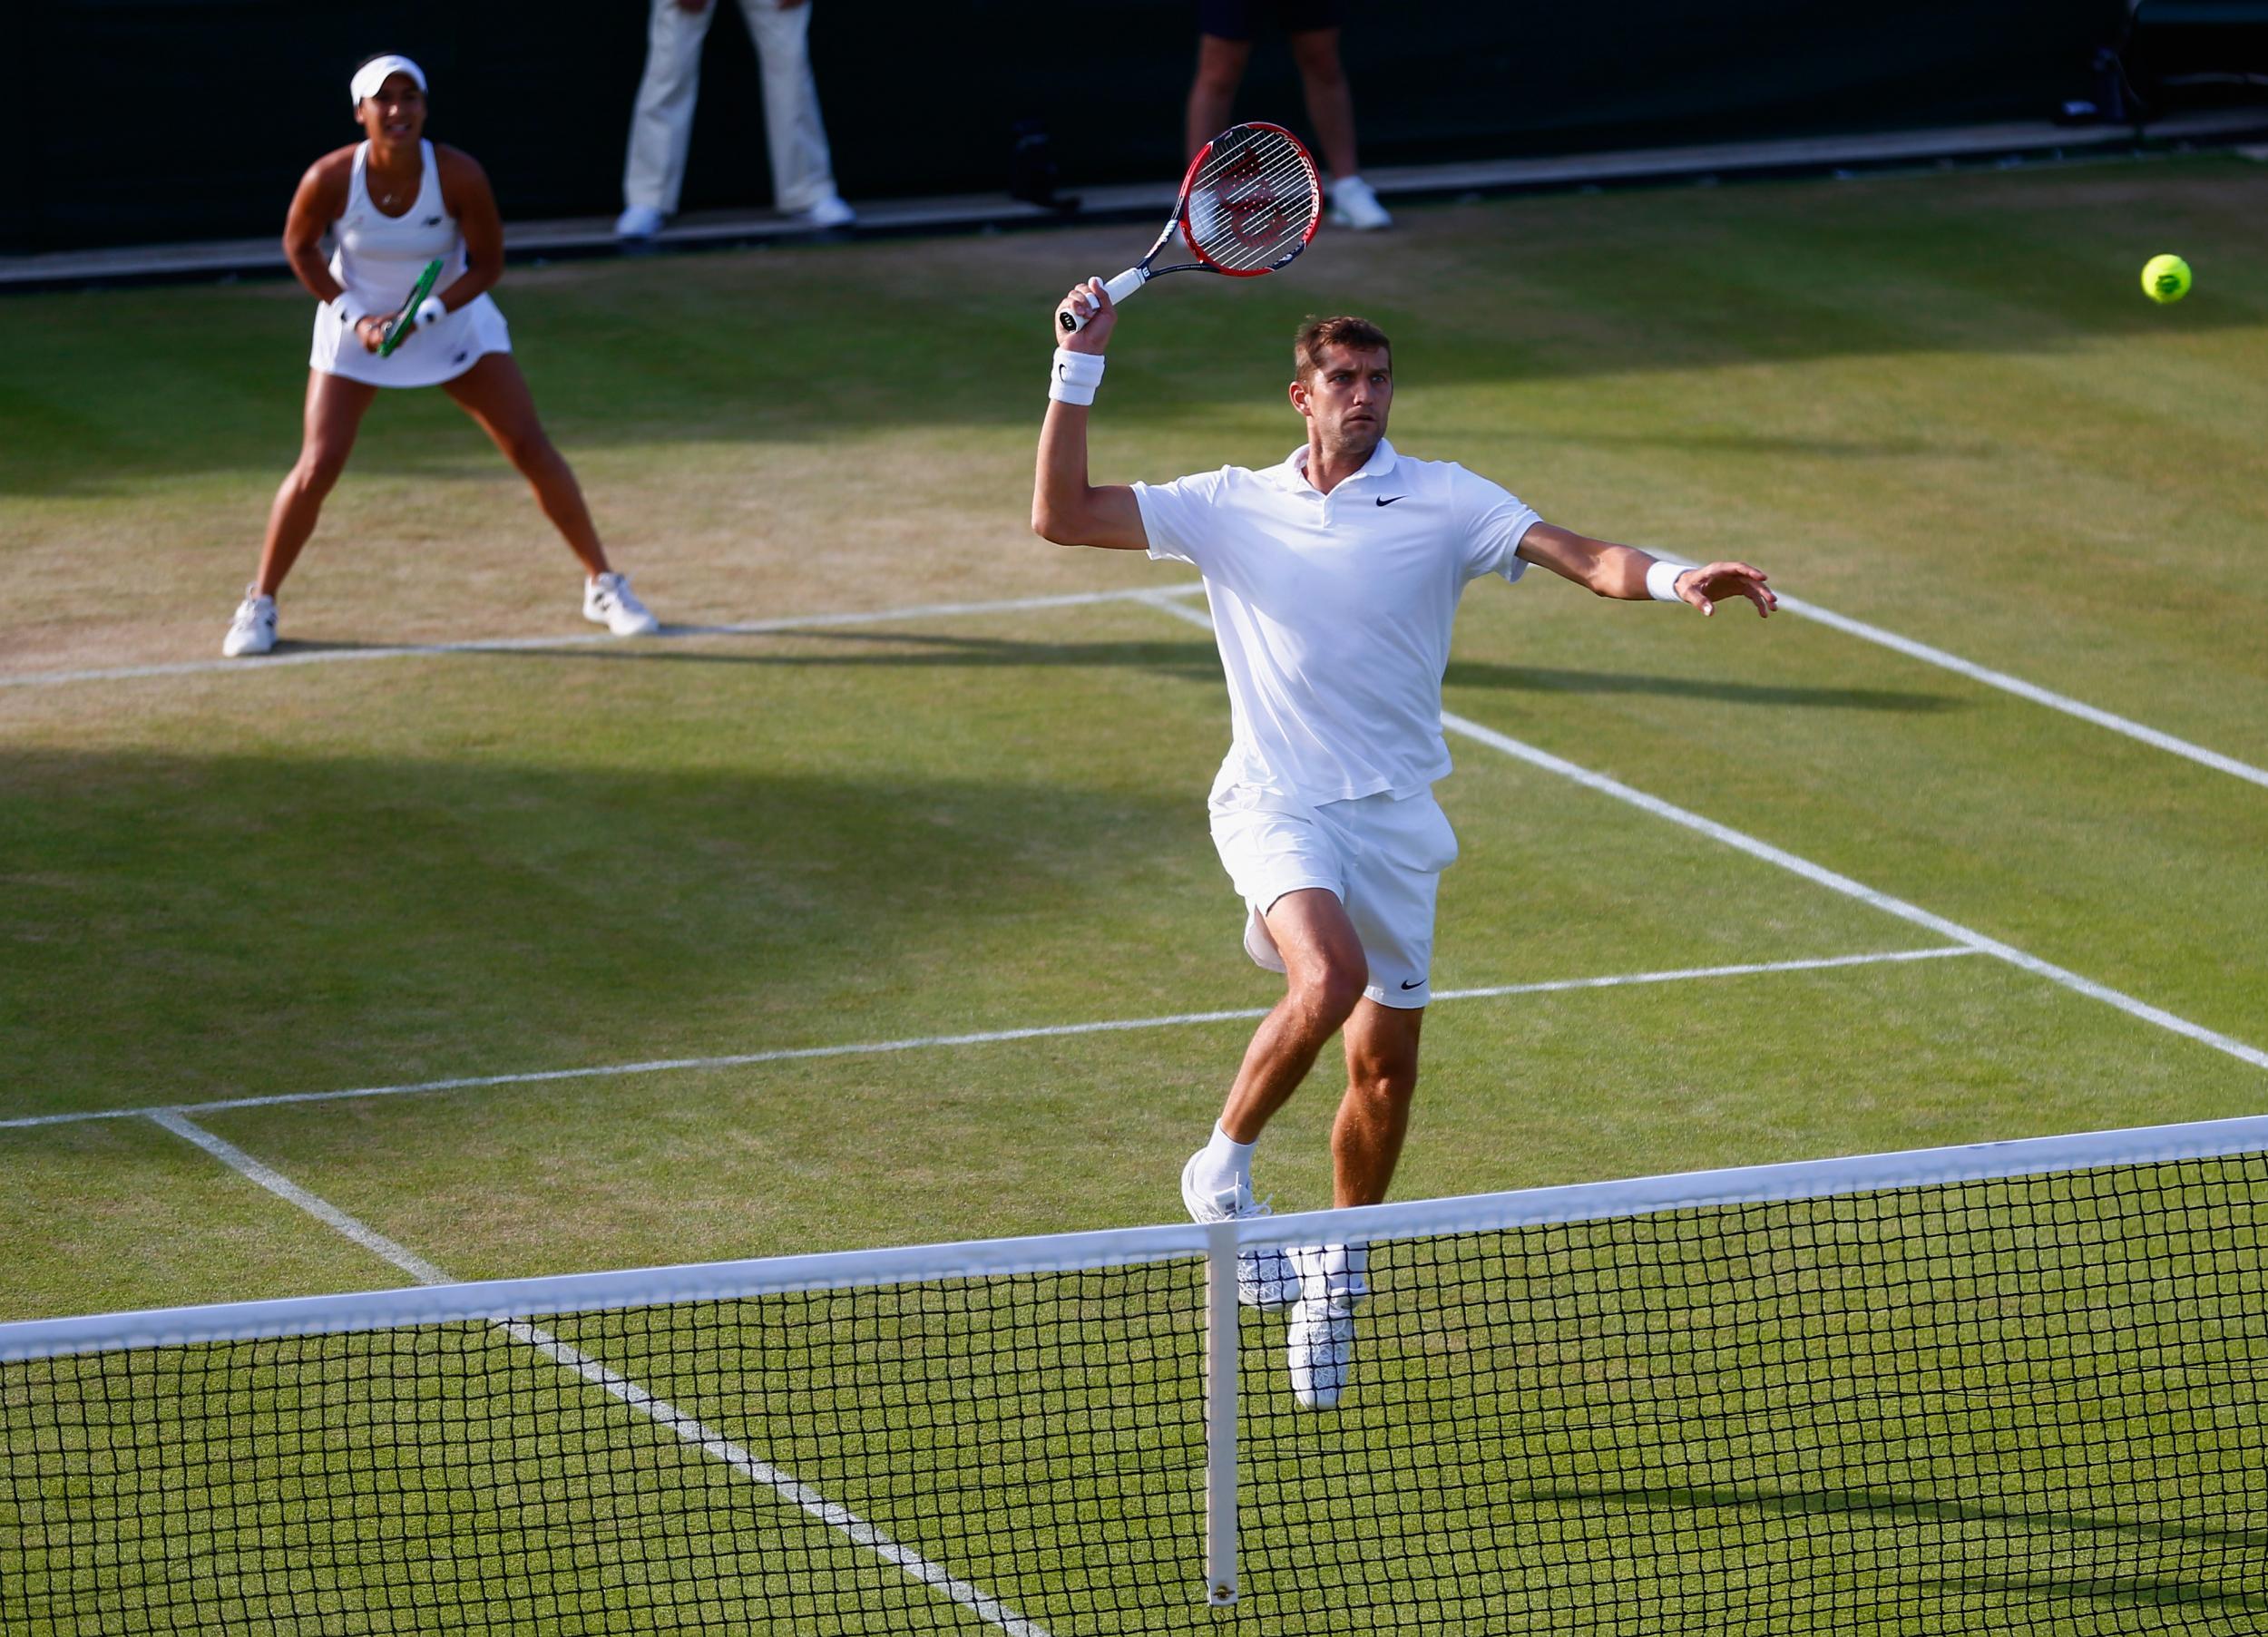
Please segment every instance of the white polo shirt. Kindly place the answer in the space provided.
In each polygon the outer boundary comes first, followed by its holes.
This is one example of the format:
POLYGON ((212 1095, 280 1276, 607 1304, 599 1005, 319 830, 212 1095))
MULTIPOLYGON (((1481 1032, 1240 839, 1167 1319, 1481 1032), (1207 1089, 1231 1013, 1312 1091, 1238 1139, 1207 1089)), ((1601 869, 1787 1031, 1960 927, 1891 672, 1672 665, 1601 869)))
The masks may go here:
POLYGON ((1158 485, 1133 483, 1151 557, 1191 563, 1203 573, 1231 698, 1233 740, 1213 790, 1213 805, 1253 805, 1272 795, 1305 806, 1376 794, 1413 795, 1452 770, 1441 722, 1441 692, 1456 607, 1467 582, 1490 573, 1515 581, 1526 567, 1514 554, 1538 514, 1502 488, 1455 464, 1402 457, 1383 438, 1368 463, 1325 495, 1307 480, 1304 445, 1280 465, 1259 471, 1230 466, 1158 485))

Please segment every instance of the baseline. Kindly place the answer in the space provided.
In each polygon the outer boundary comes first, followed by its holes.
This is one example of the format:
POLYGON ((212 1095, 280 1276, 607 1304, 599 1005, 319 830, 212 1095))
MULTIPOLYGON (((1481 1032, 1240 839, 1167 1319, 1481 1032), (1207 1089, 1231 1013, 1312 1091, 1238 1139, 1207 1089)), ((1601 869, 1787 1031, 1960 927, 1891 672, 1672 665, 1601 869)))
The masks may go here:
MULTIPOLYGON (((686 1444, 764 1486, 815 1519, 1012 1637, 1051 1637, 1047 1631, 989 1593, 958 1578, 850 1511, 593 1358, 524 1320, 499 1320, 491 1326, 650 1418, 686 1444)), ((455 1283, 444 1271, 282 1175, 242 1149, 171 1110, 161 1110, 147 1116, 161 1126, 215 1156, 221 1163, 381 1257, 423 1285, 455 1283)))
MULTIPOLYGON (((689 1070, 726 1068, 773 1063, 1174 1028, 1263 1018, 1268 1008, 1246 1008, 875 1041, 472 1077, 323 1091, 265 1095, 187 1103, 0 1118, 0 1130, 168 1115, 205 1114, 236 1109, 689 1070)), ((1435 991, 1434 1002, 1836 969, 1960 957, 1979 952, 1969 946, 1954 946, 1546 980, 1435 991)))

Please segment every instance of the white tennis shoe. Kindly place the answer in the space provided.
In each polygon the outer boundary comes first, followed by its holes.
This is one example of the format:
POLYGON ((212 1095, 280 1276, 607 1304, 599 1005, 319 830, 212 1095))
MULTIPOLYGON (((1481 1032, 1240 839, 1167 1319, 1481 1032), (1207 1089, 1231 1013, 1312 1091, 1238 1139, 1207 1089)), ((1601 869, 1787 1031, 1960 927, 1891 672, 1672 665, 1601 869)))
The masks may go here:
POLYGON ((1330 219, 1334 224, 1364 231, 1386 229, 1393 225, 1393 218, 1379 200, 1374 190, 1359 175, 1334 179, 1329 187, 1330 219))
POLYGON ((1295 1399, 1302 1407, 1317 1410, 1335 1408, 1345 1384, 1354 1349, 1355 1310, 1369 1294, 1359 1247, 1332 1245, 1293 1247, 1288 1254, 1301 1279, 1300 1296, 1292 1310, 1287 1329, 1287 1362, 1295 1399))
POLYGON ((798 220, 815 229, 825 230, 848 227, 856 220, 855 209, 837 195, 830 192, 807 209, 797 213, 798 220))
POLYGON ((617 572, 608 572, 588 579, 583 604, 583 618, 594 623, 605 625, 618 638, 652 635, 660 629, 660 622, 632 591, 627 577, 617 572))
POLYGON ((276 644, 278 618, 274 598, 260 594, 256 584, 246 587, 246 595, 237 609, 224 640, 222 651, 226 658, 259 656, 269 653, 276 644))
MULTIPOLYGON (((1237 1274, 1238 1298, 1245 1305, 1266 1309, 1279 1308, 1294 1302, 1300 1291, 1299 1278, 1283 1250, 1269 1249, 1239 1252, 1237 1274)), ((1204 1190, 1194 1174, 1205 1154, 1201 1149, 1185 1164, 1181 1183, 1184 1203, 1193 1219, 1198 1223, 1261 1217, 1271 1213, 1269 1203, 1254 1201, 1248 1183, 1239 1179, 1234 1186, 1217 1191, 1204 1190)))
POLYGON ((646 206, 630 206, 621 212, 615 224, 615 233, 618 239, 631 241, 650 240, 663 226, 664 215, 660 209, 646 206))

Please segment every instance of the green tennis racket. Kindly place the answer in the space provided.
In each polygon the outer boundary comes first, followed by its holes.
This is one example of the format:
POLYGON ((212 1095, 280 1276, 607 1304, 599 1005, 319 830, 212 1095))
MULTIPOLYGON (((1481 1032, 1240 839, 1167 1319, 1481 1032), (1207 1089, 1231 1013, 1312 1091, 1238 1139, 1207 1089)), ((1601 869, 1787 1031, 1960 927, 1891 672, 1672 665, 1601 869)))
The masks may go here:
POLYGON ((436 258, 425 267, 408 294, 399 312, 384 335, 378 351, 380 358, 390 356, 416 327, 416 313, 419 307, 431 293, 443 269, 444 260, 436 258))

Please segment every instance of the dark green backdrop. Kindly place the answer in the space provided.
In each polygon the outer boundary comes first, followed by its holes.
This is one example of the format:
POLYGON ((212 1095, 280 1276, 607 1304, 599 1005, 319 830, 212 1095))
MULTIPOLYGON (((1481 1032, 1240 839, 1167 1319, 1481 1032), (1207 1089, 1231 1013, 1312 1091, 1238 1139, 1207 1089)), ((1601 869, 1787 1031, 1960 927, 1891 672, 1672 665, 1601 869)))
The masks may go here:
MULTIPOLYGON (((413 54, 433 77, 432 135, 468 149, 488 167, 508 217, 610 213, 619 208, 622 144, 643 54, 646 0, 559 0, 544 5, 473 0, 27 0, 5 28, 16 162, 0 182, 0 251, 239 236, 278 230, 296 178, 320 151, 353 138, 346 85, 355 62, 380 49, 413 54)), ((1367 161, 1382 164, 2048 114, 2063 96, 2086 94, 2091 50, 2116 34, 2123 0, 1598 0, 1585 5, 1352 3, 1344 44, 1367 161)), ((1181 100, 1195 48, 1192 0, 969 0, 924 5, 814 0, 814 58, 844 192, 856 198, 1002 189, 1017 119, 1044 120, 1070 182, 1168 177, 1178 171, 1181 100)), ((686 208, 765 203, 769 194, 754 56, 732 0, 719 0, 688 180, 686 208)), ((1304 125, 1295 81, 1280 41, 1263 43, 1239 112, 1304 125)))

